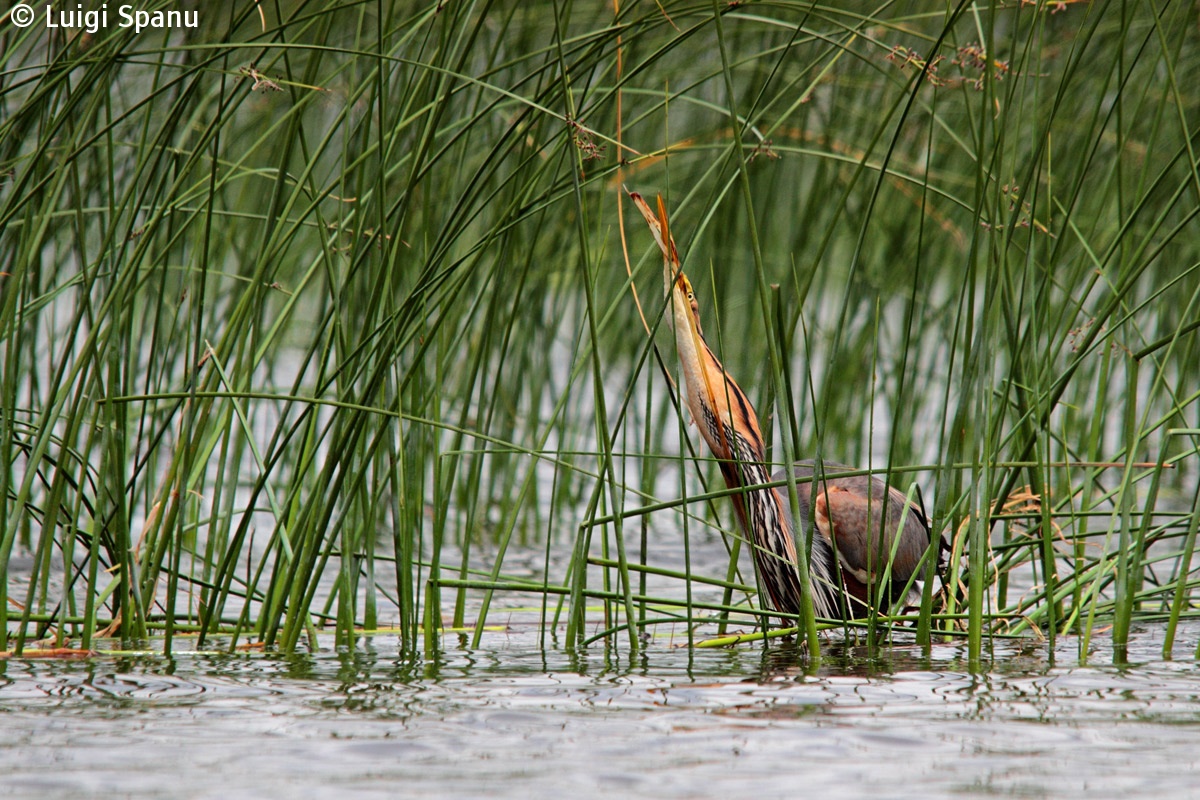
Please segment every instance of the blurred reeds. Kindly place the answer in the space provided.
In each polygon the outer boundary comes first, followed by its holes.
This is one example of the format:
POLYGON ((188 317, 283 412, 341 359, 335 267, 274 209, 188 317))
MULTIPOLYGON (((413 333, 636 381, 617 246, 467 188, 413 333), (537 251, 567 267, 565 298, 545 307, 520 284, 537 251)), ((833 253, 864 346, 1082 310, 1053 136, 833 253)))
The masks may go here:
POLYGON ((0 651, 47 639, 87 647, 102 635, 132 640, 190 632, 293 649, 325 629, 349 646, 360 631, 394 626, 404 649, 436 649, 444 629, 471 631, 476 645, 496 601, 535 608, 547 641, 633 648, 663 624, 695 641, 756 624, 754 575, 711 461, 704 460, 662 376, 675 360, 664 328, 656 353, 638 315, 625 266, 652 328, 662 309, 658 255, 620 188, 664 193, 713 346, 774 430, 773 460, 812 455, 880 470, 906 491, 916 481, 953 550, 943 593, 927 594, 914 626, 920 641, 963 634, 977 656, 990 634, 1080 635, 1081 648, 1104 625, 1121 647, 1135 621, 1166 625, 1169 656, 1178 619, 1195 615, 1200 423, 1200 170, 1200 31, 1194 2, 886 4, 777 3, 316 3, 199 5, 200 29, 143 32, 0 27, 0 487, 0 651))

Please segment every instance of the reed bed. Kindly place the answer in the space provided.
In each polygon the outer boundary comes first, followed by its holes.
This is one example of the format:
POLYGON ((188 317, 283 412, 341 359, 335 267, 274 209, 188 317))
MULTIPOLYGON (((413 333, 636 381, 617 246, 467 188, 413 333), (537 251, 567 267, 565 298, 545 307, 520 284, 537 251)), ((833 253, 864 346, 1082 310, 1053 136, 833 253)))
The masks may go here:
POLYGON ((0 651, 42 643, 90 649, 101 637, 255 643, 292 651, 329 632, 344 647, 369 630, 394 630, 404 652, 436 651, 451 630, 478 646, 489 625, 526 613, 548 645, 636 650, 661 631, 697 644, 742 642, 764 629, 748 547, 737 535, 729 501, 672 395, 658 253, 621 189, 663 194, 715 349, 771 428, 772 460, 816 456, 876 469, 905 491, 917 486, 951 554, 915 612, 837 628, 872 639, 900 631, 926 645, 962 636, 977 659, 992 636, 1078 637, 1112 636, 1119 655, 1135 624, 1163 625, 1169 657, 1180 621, 1200 615, 1195 547, 1200 509, 1200 219, 1200 31, 1194 2, 708 3, 290 3, 198 8, 199 28, 169 30, 0 28, 0 574, 0 651))

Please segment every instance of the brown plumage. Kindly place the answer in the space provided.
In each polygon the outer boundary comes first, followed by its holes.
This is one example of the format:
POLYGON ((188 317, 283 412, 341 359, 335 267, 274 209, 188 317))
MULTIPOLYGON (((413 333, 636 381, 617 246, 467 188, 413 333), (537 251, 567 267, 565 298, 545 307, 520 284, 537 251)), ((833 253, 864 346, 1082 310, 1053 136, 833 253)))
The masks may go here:
MULTIPOLYGON (((815 525, 809 561, 814 610, 819 617, 848 619, 865 615, 872 596, 889 604, 896 601, 919 565, 930 541, 929 527, 920 507, 907 503, 904 495, 875 476, 836 476, 851 469, 826 462, 822 476, 814 476, 814 462, 802 461, 792 467, 798 481, 799 518, 792 519, 786 491, 770 488, 755 489, 732 496, 738 524, 753 545, 760 580, 774 610, 799 614, 801 593, 797 568, 796 542, 806 542, 812 519, 815 525), (891 558, 890 585, 876 586, 891 558)), ((687 277, 683 274, 660 197, 656 214, 637 193, 630 194, 664 254, 664 276, 669 318, 681 364, 689 410, 714 456, 719 459, 722 476, 729 488, 741 488, 786 479, 786 470, 768 476, 764 448, 756 413, 737 383, 727 374, 703 337, 697 300, 687 277)))

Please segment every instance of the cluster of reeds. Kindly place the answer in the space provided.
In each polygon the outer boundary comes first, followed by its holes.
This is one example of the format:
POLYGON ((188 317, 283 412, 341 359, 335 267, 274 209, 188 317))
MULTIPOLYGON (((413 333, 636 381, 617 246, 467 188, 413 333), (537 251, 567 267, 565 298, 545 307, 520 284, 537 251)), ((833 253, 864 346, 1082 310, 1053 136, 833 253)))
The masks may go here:
POLYGON ((655 328, 663 306, 655 247, 622 198, 621 184, 666 197, 713 346, 770 423, 774 461, 806 454, 878 469, 906 490, 915 480, 953 550, 943 587, 911 619, 919 641, 964 634, 977 655, 990 634, 1090 635, 1104 624, 1120 646, 1136 620, 1165 621, 1169 654, 1178 620, 1197 615, 1200 268, 1200 37, 1194 3, 900 2, 848 8, 804 2, 430 3, 202 5, 198 30, 0 28, 0 584, 0 651, 43 640, 89 648, 102 636, 173 638, 183 633, 292 648, 326 630, 347 646, 364 630, 396 629, 403 649, 436 648, 444 629, 471 630, 477 644, 498 601, 534 608, 543 633, 570 647, 594 639, 632 649, 665 624, 694 641, 761 623, 752 570, 725 499, 667 389, 673 349, 655 328), (694 570, 699 548, 728 566, 694 570))

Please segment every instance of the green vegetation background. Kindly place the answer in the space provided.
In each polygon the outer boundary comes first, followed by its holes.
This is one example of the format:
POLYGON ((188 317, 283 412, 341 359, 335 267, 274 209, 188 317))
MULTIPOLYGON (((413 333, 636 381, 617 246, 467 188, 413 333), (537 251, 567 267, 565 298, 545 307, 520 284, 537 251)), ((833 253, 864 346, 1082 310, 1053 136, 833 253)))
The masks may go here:
POLYGON ((1135 619, 1166 620, 1170 653, 1176 620, 1195 613, 1200 293, 1200 27, 1194 2, 643 2, 201 4, 199 29, 133 32, 0 28, 0 574, 0 650, 46 639, 88 647, 98 638, 228 634, 290 649, 327 627, 348 644, 357 630, 395 625, 404 648, 436 648, 441 625, 482 630, 495 591, 527 596, 547 630, 578 646, 589 609, 604 607, 598 639, 635 649, 653 623, 723 619, 754 602, 754 577, 733 532, 728 500, 703 497, 662 369, 673 364, 670 342, 643 329, 631 283, 652 329, 661 312, 660 261, 620 187, 664 195, 714 346, 772 426, 777 462, 789 451, 889 470, 896 485, 921 484, 937 528, 955 543, 947 592, 924 603, 919 633, 966 632, 976 655, 986 634, 1082 632, 1111 621, 1119 645, 1135 619), (726 575, 693 575, 689 564, 655 564, 654 542, 723 525, 733 557, 726 575), (647 598, 646 575, 677 580, 679 591, 647 598), (721 602, 694 602, 691 586, 721 590, 721 602), (786 356, 780 375, 765 368, 769 347, 786 356))

